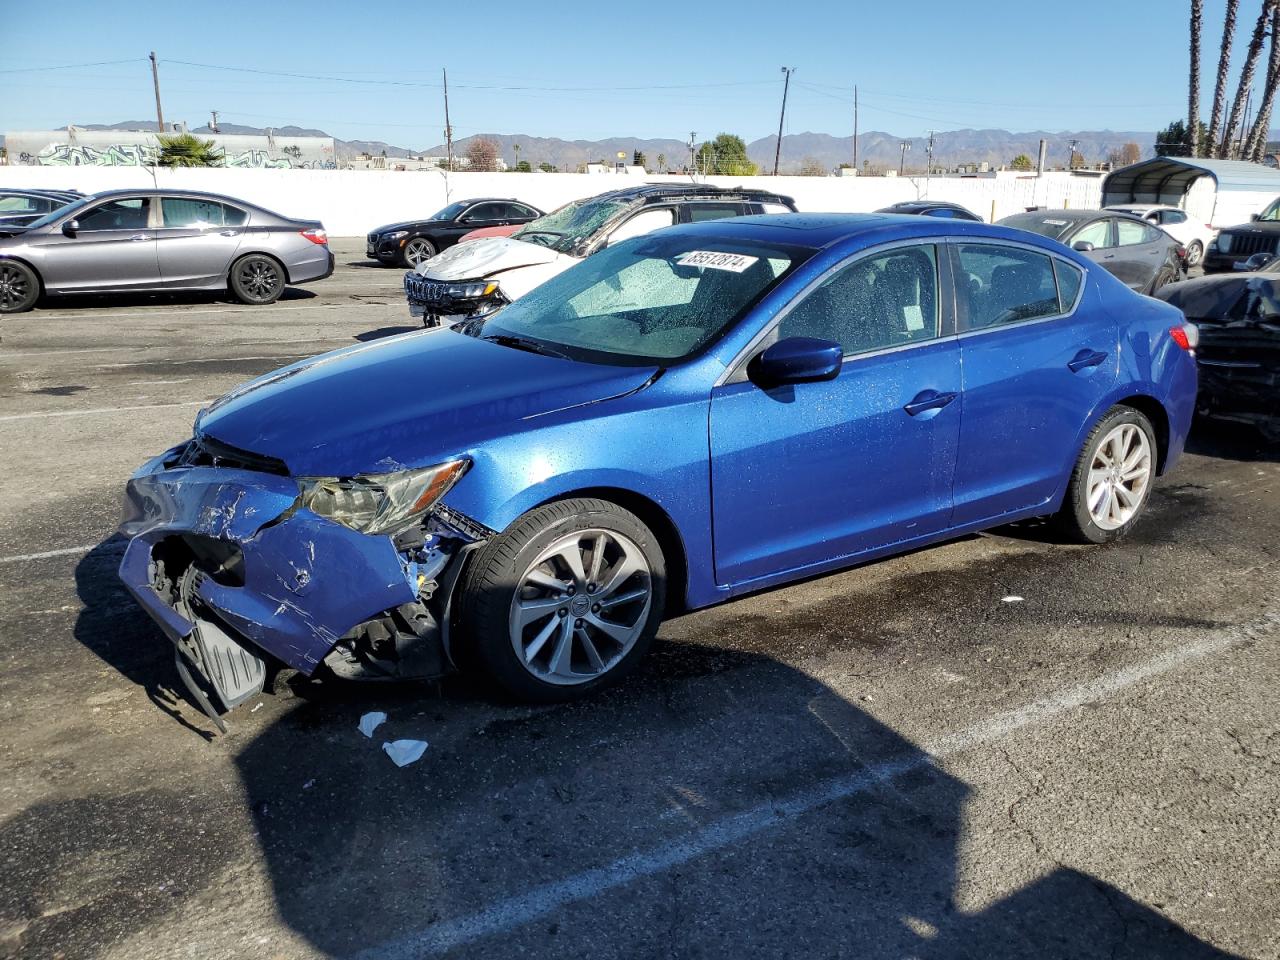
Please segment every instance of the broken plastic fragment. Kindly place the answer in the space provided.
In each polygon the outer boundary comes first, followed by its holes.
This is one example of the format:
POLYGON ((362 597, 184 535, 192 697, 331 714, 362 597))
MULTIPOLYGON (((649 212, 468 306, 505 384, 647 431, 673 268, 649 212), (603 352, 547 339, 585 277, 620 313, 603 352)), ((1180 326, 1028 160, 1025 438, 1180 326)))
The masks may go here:
POLYGON ((419 760, 429 745, 426 741, 404 739, 383 743, 383 749, 397 766, 403 767, 419 760))
POLYGON ((1002 602, 1007 603, 1018 603, 1024 601, 1023 597, 1015 595, 1010 595, 1002 598, 1002 602))
POLYGON ((386 721, 388 715, 384 712, 377 711, 367 713, 362 716, 359 722, 359 729, 366 737, 371 738, 376 728, 386 721))

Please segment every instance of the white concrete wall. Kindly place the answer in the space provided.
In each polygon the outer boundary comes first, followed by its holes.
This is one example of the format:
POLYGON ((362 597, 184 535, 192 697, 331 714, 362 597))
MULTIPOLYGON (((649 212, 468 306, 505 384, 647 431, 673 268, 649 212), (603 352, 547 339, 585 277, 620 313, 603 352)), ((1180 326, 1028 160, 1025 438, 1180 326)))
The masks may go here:
MULTIPOLYGON (((74 188, 87 193, 109 189, 145 187, 203 190, 237 197, 289 216, 322 220, 332 236, 359 237, 378 225, 429 215, 453 200, 482 196, 513 197, 550 211, 565 202, 644 181, 624 175, 443 173, 439 171, 392 172, 388 171, 237 169, 156 169, 137 167, 52 167, 0 166, 0 187, 74 188)), ((946 178, 802 177, 708 178, 716 185, 747 185, 792 195, 803 212, 867 212, 897 201, 925 197, 961 203, 987 220, 1000 218, 1032 206, 1094 208, 1100 204, 1100 179, 1053 173, 1040 178, 1023 176, 965 179, 946 178)), ((649 181, 683 182, 681 178, 653 177, 649 181)))

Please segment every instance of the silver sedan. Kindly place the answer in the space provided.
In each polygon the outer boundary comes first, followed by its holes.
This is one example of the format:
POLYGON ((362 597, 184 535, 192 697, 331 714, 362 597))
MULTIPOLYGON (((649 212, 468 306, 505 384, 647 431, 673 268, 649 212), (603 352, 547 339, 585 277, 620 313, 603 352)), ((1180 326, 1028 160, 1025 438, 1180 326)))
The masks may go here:
POLYGON ((11 236, 0 239, 0 313, 30 310, 41 296, 86 293, 182 291, 228 291, 244 304, 274 303, 286 286, 324 278, 331 274, 335 263, 321 222, 289 218, 233 198, 207 193, 160 190, 118 190, 93 195, 58 209, 11 236))

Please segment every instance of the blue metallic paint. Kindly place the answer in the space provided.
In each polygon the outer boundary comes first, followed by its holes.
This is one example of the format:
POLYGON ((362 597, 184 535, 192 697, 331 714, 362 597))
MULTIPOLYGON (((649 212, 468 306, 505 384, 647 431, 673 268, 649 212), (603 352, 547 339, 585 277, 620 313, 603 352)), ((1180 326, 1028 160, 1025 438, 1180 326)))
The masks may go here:
MULTIPOLYGON (((598 366, 523 352, 442 329, 359 346, 293 365, 238 389, 198 417, 196 433, 285 461, 294 474, 348 476, 471 456, 474 467, 443 499, 449 508, 499 531, 539 504, 589 490, 613 488, 648 501, 670 521, 685 554, 687 604, 700 607, 752 590, 1056 509, 1086 433, 1113 403, 1130 396, 1144 397, 1167 417, 1166 470, 1181 452, 1195 400, 1195 361, 1174 345, 1167 331, 1182 319, 1178 310, 1134 294, 1095 265, 1051 240, 1007 228, 918 217, 792 215, 742 218, 673 228, 681 231, 811 246, 816 252, 701 355, 668 369, 598 366), (836 380, 765 391, 749 383, 718 383, 784 307, 826 270, 863 251, 891 241, 961 238, 1003 239, 1050 252, 1085 270, 1087 290, 1074 318, 937 340, 899 351, 848 360, 836 380), (954 402, 915 418, 901 408, 931 391, 959 393, 954 402), (1085 347, 1110 354, 1105 363, 1080 376, 1065 366, 1085 347), (981 470, 982 456, 1000 455, 995 483, 981 470)), ((412 595, 417 568, 384 537, 366 537, 301 510, 273 526, 261 526, 290 507, 297 492, 292 479, 221 468, 164 468, 162 458, 145 465, 129 486, 125 534, 134 538, 120 570, 131 591, 169 633, 183 628, 148 583, 150 545, 171 532, 191 531, 233 540, 246 551, 246 587, 203 587, 205 601, 258 645, 302 670, 312 670, 336 636, 412 595)))

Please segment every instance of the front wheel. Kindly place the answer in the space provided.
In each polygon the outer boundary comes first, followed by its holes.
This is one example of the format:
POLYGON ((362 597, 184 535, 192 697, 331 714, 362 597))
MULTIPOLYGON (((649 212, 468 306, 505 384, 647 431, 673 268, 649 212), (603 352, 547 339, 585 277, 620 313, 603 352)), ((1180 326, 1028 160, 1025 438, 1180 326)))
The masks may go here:
POLYGON ((403 249, 402 256, 403 265, 410 268, 415 268, 421 263, 434 257, 437 251, 434 245, 424 237, 415 237, 407 242, 403 249))
POLYGON ((1196 240, 1190 243, 1187 248, 1186 261, 1188 267, 1191 268, 1199 265, 1203 259, 1204 253, 1204 247, 1200 241, 1196 240))
POLYGON ((1153 428, 1147 417, 1138 410, 1127 407, 1115 407, 1107 414, 1090 433, 1074 467, 1064 503, 1057 517, 1058 525, 1068 536, 1080 542, 1099 544, 1114 541, 1126 535, 1138 521, 1147 504, 1157 465, 1157 450, 1153 428))
POLYGON ((239 259, 232 266, 230 273, 230 283, 231 291, 239 301, 246 304, 263 305, 275 302, 281 295, 286 285, 286 280, 283 267, 271 257, 260 254, 250 254, 239 259))
POLYGON ((40 295, 40 286, 39 279, 31 268, 18 261, 0 260, 0 313, 16 313, 28 311, 33 308, 40 295))
POLYGON ((666 590, 664 557, 654 535, 637 517, 610 501, 574 498, 531 510, 479 551, 465 576, 460 603, 462 633, 484 667, 510 693, 524 700, 543 702, 575 699, 616 683, 632 671, 651 643, 662 618, 666 590))

